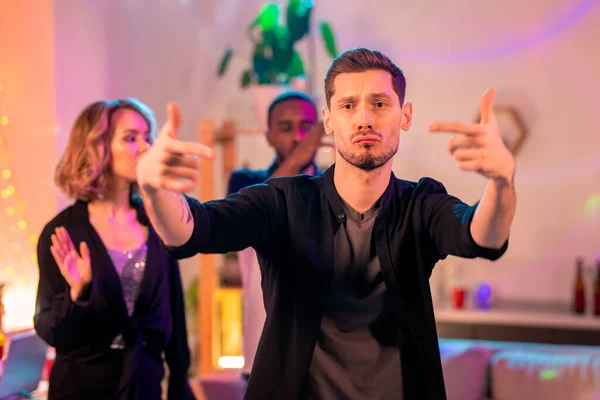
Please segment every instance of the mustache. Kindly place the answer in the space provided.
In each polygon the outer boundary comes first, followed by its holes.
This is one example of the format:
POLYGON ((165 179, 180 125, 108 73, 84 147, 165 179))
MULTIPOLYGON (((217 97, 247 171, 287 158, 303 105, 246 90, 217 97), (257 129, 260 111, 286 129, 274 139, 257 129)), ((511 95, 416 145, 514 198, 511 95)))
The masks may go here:
POLYGON ((350 140, 353 140, 357 138, 358 137, 371 135, 372 136, 376 136, 381 139, 382 138, 382 134, 376 131, 372 130, 361 130, 361 131, 354 133, 351 135, 350 140))

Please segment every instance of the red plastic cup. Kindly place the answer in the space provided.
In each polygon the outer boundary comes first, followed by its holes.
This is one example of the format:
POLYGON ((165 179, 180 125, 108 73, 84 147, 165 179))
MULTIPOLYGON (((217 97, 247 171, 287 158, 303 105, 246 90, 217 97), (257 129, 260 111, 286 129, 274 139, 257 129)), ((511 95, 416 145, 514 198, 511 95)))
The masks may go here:
POLYGON ((464 307, 464 303, 466 295, 466 290, 462 288, 454 288, 452 293, 453 303, 453 304, 456 309, 463 309, 464 307))

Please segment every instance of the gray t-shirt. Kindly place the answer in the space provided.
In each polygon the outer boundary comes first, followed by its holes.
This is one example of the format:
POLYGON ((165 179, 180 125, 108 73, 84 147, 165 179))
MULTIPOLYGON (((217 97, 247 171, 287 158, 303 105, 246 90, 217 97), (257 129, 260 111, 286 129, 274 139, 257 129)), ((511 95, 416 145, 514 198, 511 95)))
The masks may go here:
POLYGON ((371 236, 375 218, 379 210, 378 204, 362 215, 343 202, 347 217, 346 223, 341 226, 334 238, 334 277, 321 325, 321 334, 315 347, 304 392, 307 399, 385 400, 402 399, 402 382, 400 352, 397 343, 387 343, 383 338, 385 329, 393 329, 394 324, 381 321, 386 290, 379 262, 371 236))

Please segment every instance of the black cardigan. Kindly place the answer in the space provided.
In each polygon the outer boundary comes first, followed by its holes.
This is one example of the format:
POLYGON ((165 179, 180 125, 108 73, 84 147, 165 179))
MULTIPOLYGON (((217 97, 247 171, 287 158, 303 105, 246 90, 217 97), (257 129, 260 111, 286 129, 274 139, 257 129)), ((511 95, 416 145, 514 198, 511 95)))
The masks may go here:
MULTIPOLYGON (((56 348, 56 363, 62 362, 74 368, 84 368, 86 361, 100 359, 109 352, 112 340, 122 332, 126 343, 123 355, 123 371, 120 379, 118 399, 149 399, 147 386, 141 380, 162 379, 162 352, 170 370, 168 400, 190 399, 194 398, 187 379, 190 357, 187 339, 183 293, 178 262, 165 252, 156 233, 151 227, 139 202, 134 202, 138 211, 138 220, 149 228, 147 259, 144 275, 133 315, 128 316, 120 281, 106 248, 89 220, 87 203, 78 201, 59 214, 45 226, 39 238, 37 251, 40 277, 37 296, 34 326, 39 335, 51 346, 56 348), (90 250, 93 275, 88 297, 85 302, 73 302, 70 297, 69 287, 60 272, 50 251, 51 236, 58 225, 66 228, 76 248, 85 240, 90 250), (152 357, 161 364, 158 374, 155 369, 146 368, 146 357, 152 357)), ((69 382, 69 393, 77 389, 77 382, 69 382)), ((56 383, 53 389, 57 393, 64 392, 61 384, 56 383)))
MULTIPOLYGON (((267 316, 245 396, 247 400, 288 400, 300 398, 315 345, 319 337, 321 320, 333 273, 333 237, 347 217, 333 180, 335 164, 315 178, 305 175, 269 179, 266 183, 248 187, 224 199, 202 203, 188 198, 194 220, 193 234, 184 246, 168 249, 174 257, 183 258, 199 253, 221 253, 240 250, 250 246, 257 250, 262 276, 262 289, 267 316)), ((441 400, 446 399, 432 300, 428 280, 436 263, 449 255, 470 258, 480 257, 496 261, 506 250, 509 242, 497 250, 480 247, 471 236, 470 226, 477 205, 470 206, 448 194, 442 184, 428 177, 414 183, 398 179, 392 174, 387 188, 381 199, 381 206, 373 230, 374 241, 387 288, 386 312, 393 316, 395 324, 388 326, 387 333, 396 337, 401 353, 405 399, 441 400)))

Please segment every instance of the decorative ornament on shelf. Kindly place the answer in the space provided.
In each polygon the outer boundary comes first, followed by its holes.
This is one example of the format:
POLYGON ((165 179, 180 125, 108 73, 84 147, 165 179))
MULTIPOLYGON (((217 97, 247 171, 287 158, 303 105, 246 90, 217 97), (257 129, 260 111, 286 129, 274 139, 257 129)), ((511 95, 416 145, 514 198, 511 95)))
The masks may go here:
MULTIPOLYGON (((529 130, 522 115, 516 107, 509 105, 494 105, 494 111, 503 140, 506 145, 515 156, 517 155, 529 134, 529 130)), ((474 122, 480 122, 480 114, 478 113, 474 122)))
MULTIPOLYGON (((263 5, 258 15, 250 24, 247 29, 248 37, 253 45, 252 53, 250 57, 250 67, 244 70, 240 78, 240 87, 244 89, 250 88, 255 114, 262 128, 266 128, 264 121, 268 105, 277 95, 291 88, 301 91, 307 91, 310 96, 314 96, 312 82, 306 82, 305 63, 302 56, 296 48, 298 42, 310 35, 311 29, 311 18, 314 7, 314 0, 290 0, 287 7, 285 17, 286 24, 281 23, 282 18, 279 4, 268 2, 263 5)), ((336 43, 332 28, 328 22, 320 21, 319 26, 320 36, 324 47, 329 57, 334 58, 338 55, 336 43)), ((220 61, 217 74, 220 79, 225 74, 234 55, 234 50, 230 45, 226 50, 220 61)), ((309 66, 309 77, 315 76, 316 72, 311 70, 315 65, 314 43, 310 39, 308 43, 309 66)))
POLYGON ((486 310, 490 308, 492 295, 492 291, 491 286, 487 283, 483 282, 478 285, 476 292, 476 296, 475 300, 477 308, 481 310, 486 310))

